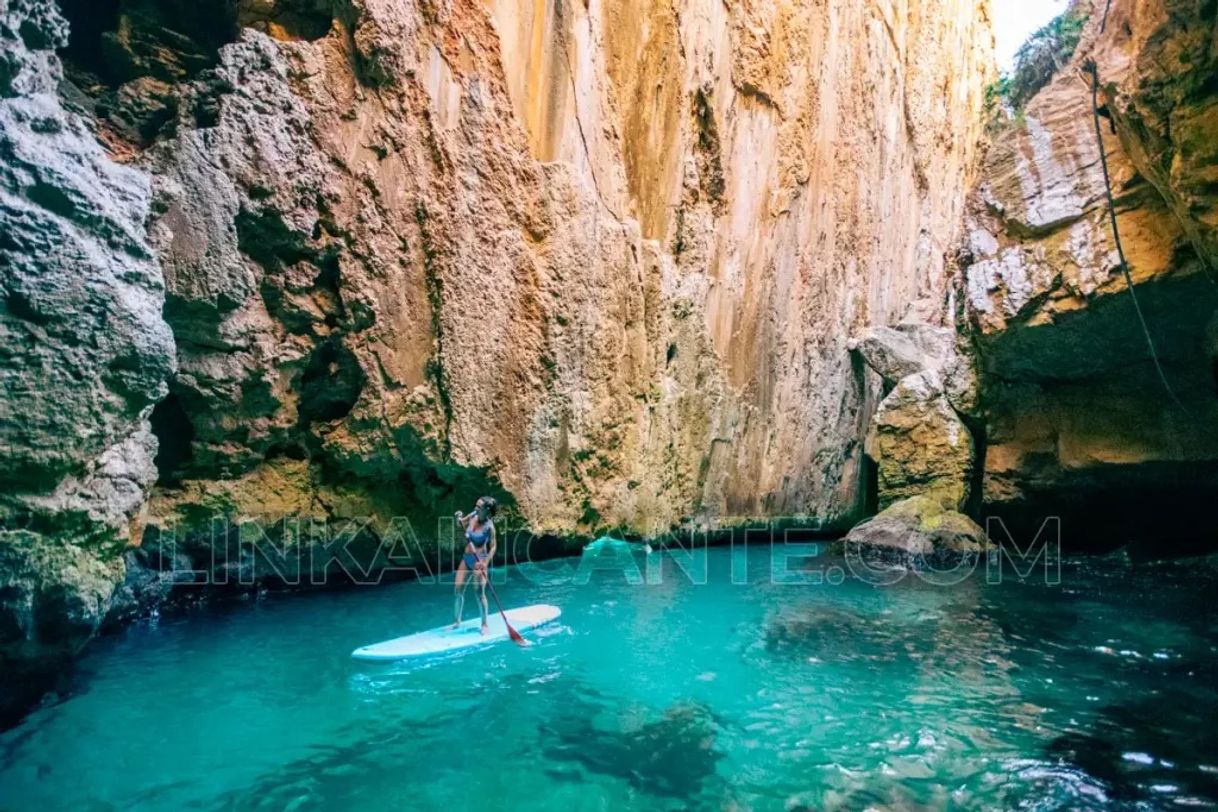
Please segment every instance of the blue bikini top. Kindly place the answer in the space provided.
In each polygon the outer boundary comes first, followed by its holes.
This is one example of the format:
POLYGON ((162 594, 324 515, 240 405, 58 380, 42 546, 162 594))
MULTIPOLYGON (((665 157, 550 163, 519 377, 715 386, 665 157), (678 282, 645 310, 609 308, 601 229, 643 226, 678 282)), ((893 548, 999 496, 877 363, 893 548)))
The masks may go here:
POLYGON ((493 525, 489 521, 481 526, 478 531, 467 528, 465 532, 466 536, 468 542, 475 547, 481 547, 485 546, 489 538, 493 525))

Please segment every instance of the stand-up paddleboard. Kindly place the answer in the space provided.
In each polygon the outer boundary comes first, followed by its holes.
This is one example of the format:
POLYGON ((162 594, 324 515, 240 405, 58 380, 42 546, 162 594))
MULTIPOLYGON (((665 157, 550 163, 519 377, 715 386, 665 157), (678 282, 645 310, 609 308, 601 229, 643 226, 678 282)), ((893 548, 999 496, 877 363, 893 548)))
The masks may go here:
MULTIPOLYGON (((480 634, 481 618, 477 617, 463 622, 459 628, 455 629, 448 625, 359 648, 352 652, 352 658, 367 661, 389 661, 418 656, 432 655, 499 642, 509 638, 509 632, 500 613, 492 613, 488 619, 488 630, 485 636, 480 634)), ((520 631, 532 629, 553 621, 560 616, 561 610, 554 605, 539 604, 507 610, 505 614, 513 627, 520 631)))

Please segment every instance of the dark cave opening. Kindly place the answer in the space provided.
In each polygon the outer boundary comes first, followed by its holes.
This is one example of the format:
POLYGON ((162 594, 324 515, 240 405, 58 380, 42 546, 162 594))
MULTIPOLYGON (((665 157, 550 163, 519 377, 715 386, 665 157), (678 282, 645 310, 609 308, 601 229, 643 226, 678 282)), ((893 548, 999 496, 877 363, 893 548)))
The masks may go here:
POLYGON ((1030 544, 1047 520, 1060 519, 1061 549, 1067 553, 1106 553, 1120 549, 1139 559, 1175 558, 1218 551, 1218 464, 1218 442, 1212 428, 1218 411, 1218 368, 1208 338, 1218 299, 1203 263, 1189 244, 1174 244, 1171 264, 1180 270, 1165 278, 1138 284, 1135 292, 1150 335, 1139 328, 1139 314, 1128 291, 1092 302, 1085 310, 1063 315, 1050 324, 1014 329, 983 344, 987 417, 981 432, 971 423, 990 496, 996 501, 982 506, 978 521, 999 520, 1007 527, 991 534, 991 540, 1030 544), (1150 360, 1150 339, 1159 363, 1150 360))
POLYGON ((150 420, 153 433, 158 438, 158 450, 154 460, 159 475, 158 482, 162 484, 175 484, 180 481, 182 474, 193 458, 194 429, 188 415, 179 398, 172 393, 154 407, 150 420))
POLYGON ((306 244, 304 235, 293 229, 276 210, 270 209, 254 212, 243 209, 234 220, 240 250, 264 268, 277 272, 290 265, 300 262, 314 260, 316 251, 306 244))
POLYGON ((245 0, 59 0, 70 29, 68 45, 60 51, 65 67, 65 94, 99 123, 102 135, 140 149, 169 134, 178 117, 181 84, 204 77, 191 111, 197 127, 215 126, 219 119, 219 98, 232 89, 213 69, 220 61, 220 48, 237 40, 243 27, 254 28, 280 41, 315 40, 328 33, 334 21, 330 0, 294 0, 271 5, 245 0))
POLYGON ((862 494, 862 510, 864 516, 875 516, 879 511, 878 476, 878 463, 866 454, 861 454, 860 479, 862 494))
POLYGON ((231 0, 192 2, 185 0, 60 0, 61 8, 70 25, 69 43, 62 53, 70 73, 84 71, 112 89, 142 77, 150 77, 168 84, 188 80, 203 70, 217 64, 219 47, 236 40, 238 33, 236 4, 231 0))
POLYGON ((243 27, 253 28, 281 41, 318 40, 330 31, 334 18, 331 0, 292 0, 270 4, 245 0, 59 0, 61 9, 70 26, 69 42, 61 55, 73 67, 89 73, 113 88, 145 76, 172 83, 188 80, 218 63, 220 47, 237 40, 243 27))
POLYGON ((71 65, 100 77, 105 71, 105 61, 103 39, 106 33, 118 30, 120 0, 59 0, 60 9, 70 26, 69 43, 60 53, 65 61, 71 65))
POLYGON ((60 51, 65 70, 63 88, 65 97, 96 122, 99 135, 108 146, 119 151, 145 147, 173 132, 180 108, 180 85, 194 79, 218 64, 220 47, 237 39, 236 9, 232 0, 190 3, 185 0, 61 0, 61 8, 70 28, 68 45, 60 51))
POLYGON ((1218 548, 1218 504, 1208 498, 1218 494, 1218 477, 1212 471, 1203 472, 1181 462, 1178 482, 1158 481, 1148 476, 1143 483, 1126 483, 1094 489, 1079 487, 1030 494, 1024 502, 983 507, 980 519, 995 544, 1013 544, 1023 549, 1038 540, 1050 543, 1059 542, 1063 554, 1101 554, 1123 549, 1136 560, 1158 560, 1214 553, 1218 548))
POLYGON ((237 14, 238 24, 243 27, 250 27, 263 32, 276 39, 290 41, 296 40, 313 41, 323 37, 331 30, 334 20, 331 0, 295 0, 291 2, 278 2, 268 7, 264 4, 243 0, 239 4, 237 14))

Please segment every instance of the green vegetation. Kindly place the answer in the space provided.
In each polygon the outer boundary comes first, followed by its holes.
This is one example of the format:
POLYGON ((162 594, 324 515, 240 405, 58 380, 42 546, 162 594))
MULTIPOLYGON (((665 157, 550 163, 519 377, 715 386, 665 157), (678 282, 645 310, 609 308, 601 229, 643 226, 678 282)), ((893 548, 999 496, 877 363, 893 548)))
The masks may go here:
POLYGON ((987 109, 993 110, 1001 103, 1017 113, 1069 60, 1078 45, 1087 17, 1087 10, 1082 3, 1075 3, 1063 13, 1032 34, 1016 53, 1014 69, 1004 74, 984 91, 987 109))

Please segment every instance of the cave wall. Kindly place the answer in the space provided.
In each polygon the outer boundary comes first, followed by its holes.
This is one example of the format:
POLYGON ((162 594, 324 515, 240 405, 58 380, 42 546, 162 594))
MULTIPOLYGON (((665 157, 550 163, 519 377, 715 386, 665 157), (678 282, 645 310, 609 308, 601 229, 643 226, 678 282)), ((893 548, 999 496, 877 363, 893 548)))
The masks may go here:
POLYGON ((982 365, 987 409, 983 496, 990 513, 1033 520, 1029 532, 1047 515, 1062 515, 1064 540, 1116 544, 1142 536, 1168 546, 1190 535, 1214 539, 1218 524, 1206 515, 1209 496, 1218 492, 1218 410, 1213 319, 1218 307, 1215 258, 1218 98, 1215 3, 1113 0, 1103 32, 1104 2, 1080 2, 1077 7, 1089 16, 1079 46, 1067 64, 1020 110, 994 125, 978 185, 968 201, 963 271, 965 308, 982 365), (1115 196, 1118 227, 1135 289, 1168 383, 1164 386, 1152 358, 1116 255, 1091 108, 1090 60, 1100 75, 1101 131, 1115 196))
POLYGON ((50 3, 18 0, 0 7, 0 725, 42 691, 51 677, 96 632, 108 608, 114 587, 124 574, 123 549, 139 538, 143 507, 157 475, 153 463, 156 446, 148 418, 175 367, 173 338, 161 312, 165 292, 161 271, 144 229, 152 195, 147 173, 115 163, 99 145, 83 118, 66 110, 57 91, 62 70, 53 50, 66 44, 68 33, 64 20, 50 3))
MULTIPOLYGON (((334 5, 328 26, 278 23, 326 4, 258 3, 262 15, 175 90, 174 117, 134 159, 154 175, 153 243, 164 269, 181 370, 171 388, 193 440, 176 458, 173 481, 259 481, 259 466, 302 458, 351 492, 378 491, 364 508, 380 515, 412 501, 406 469, 426 469, 438 485, 426 508, 462 508, 478 487, 500 487, 536 532, 572 533, 619 527, 646 534, 690 518, 714 523, 734 516, 800 513, 841 524, 859 505, 860 436, 877 387, 845 351, 849 332, 864 323, 887 322, 916 306, 939 318, 948 288, 943 259, 961 221, 962 189, 974 156, 991 41, 984 7, 969 2, 772 4, 729 10, 716 3, 596 5, 500 3, 413 5, 371 1, 334 5)), ((139 78, 111 93, 137 99, 139 78)), ((176 510, 180 494, 166 491, 163 502, 176 510)))
MULTIPOLYGON (((218 552, 215 531, 288 514, 333 521, 372 519, 359 544, 374 551, 392 516, 407 516, 430 544, 437 519, 489 492, 552 554, 554 540, 614 528, 647 535, 683 522, 728 525, 746 516, 799 514, 825 527, 845 526, 862 510, 862 438, 882 385, 846 348, 856 329, 912 315, 941 324, 951 295, 945 256, 956 240, 980 135, 983 89, 992 77, 988 5, 970 0, 628 4, 369 0, 61 0, 11 0, 0 14, 0 146, 3 150, 1 477, 0 642, 7 713, 37 696, 107 616, 117 623, 157 606, 183 574, 273 584, 268 562, 218 552)), ((312 541, 281 524, 266 531, 300 557, 312 541)))

